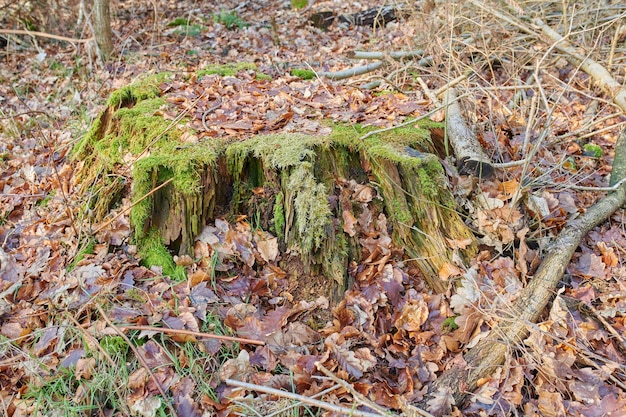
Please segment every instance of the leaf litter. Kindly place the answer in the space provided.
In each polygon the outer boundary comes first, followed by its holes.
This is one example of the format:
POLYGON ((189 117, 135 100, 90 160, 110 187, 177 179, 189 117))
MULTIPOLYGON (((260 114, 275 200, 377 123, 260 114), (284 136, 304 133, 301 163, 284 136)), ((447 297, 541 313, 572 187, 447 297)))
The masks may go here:
MULTIPOLYGON (((446 294, 432 294, 391 241, 385 215, 375 208, 376 190, 352 180, 342 182, 343 232, 359 240, 363 256, 349 267, 354 284, 332 311, 317 287, 305 287, 279 262, 285 259, 271 233, 254 230, 244 219, 232 225, 219 218, 205 227, 196 242, 194 259, 176 259, 187 271, 188 281, 177 282, 141 265, 130 237, 129 217, 122 215, 96 235, 93 249, 78 257, 89 231, 78 207, 89 197, 76 195, 75 165, 65 159, 72 143, 86 126, 79 115, 96 116, 108 93, 147 71, 175 70, 175 79, 161 86, 169 102, 162 115, 173 119, 183 109, 191 113, 187 125, 197 133, 190 142, 218 136, 238 137, 279 131, 324 134, 323 119, 383 127, 429 111, 429 102, 419 91, 379 95, 347 84, 301 80, 288 74, 287 67, 303 62, 325 71, 346 68, 345 52, 365 47, 377 35, 377 48, 395 50, 412 43, 413 29, 394 23, 383 29, 332 27, 325 32, 310 28, 300 14, 277 4, 253 3, 241 7, 241 16, 254 22, 250 28, 227 32, 219 22, 207 23, 196 38, 173 31, 163 33, 167 43, 157 46, 158 56, 141 56, 143 45, 153 45, 142 23, 152 12, 144 5, 127 2, 118 6, 118 37, 129 40, 136 57, 103 67, 75 67, 75 50, 60 43, 46 43, 44 54, 30 47, 3 57, 0 89, 1 117, 11 120, 0 132, 0 190, 0 394, 5 412, 13 416, 32 415, 37 408, 27 388, 43 385, 65 369, 73 369, 77 380, 89 382, 96 379, 93 343, 66 336, 71 317, 99 342, 117 335, 94 311, 91 303, 108 303, 107 315, 120 327, 138 325, 229 334, 265 342, 261 347, 179 333, 165 340, 159 332, 144 330, 134 336, 142 342, 136 348, 156 377, 140 366, 129 369, 123 409, 139 415, 155 415, 162 405, 156 382, 168 391, 179 415, 234 415, 253 394, 224 384, 227 377, 313 397, 325 391, 324 401, 351 406, 354 396, 321 377, 314 364, 319 363, 374 402, 397 412, 407 410, 405 404, 420 402, 439 373, 451 363, 463 361, 462 353, 481 339, 517 296, 537 267, 545 244, 574 216, 599 198, 597 194, 566 188, 572 180, 588 186, 602 186, 612 161, 605 155, 590 161, 577 143, 556 140, 539 150, 531 184, 518 168, 481 183, 469 193, 456 193, 482 243, 480 254, 467 265, 451 265, 439 273, 454 283, 446 294), (188 80, 181 74, 215 62, 256 62, 258 68, 223 77, 214 74, 188 80), (204 381, 182 372, 196 358, 181 345, 225 360, 203 363, 204 381), (562 155, 572 158, 576 165, 552 169, 562 155), (76 69, 69 76, 58 71, 59 66, 76 69), (274 12, 276 25, 262 20, 274 12)), ((624 256, 624 210, 587 236, 568 268, 567 279, 543 321, 531 326, 530 334, 504 367, 484 382, 469 404, 460 409, 447 390, 437 391, 427 405, 430 412, 441 415, 618 415, 624 413, 624 343, 626 300, 624 256)), ((522 158, 526 120, 511 117, 501 126, 480 139, 505 162, 522 158)), ((555 136, 584 127, 590 97, 566 96, 552 114, 555 136)), ((578 88, 585 89, 586 78, 563 63, 547 70, 554 89, 566 77, 578 88)), ((156 28, 188 11, 188 3, 163 4, 164 22, 153 22, 156 28)), ((603 149, 613 149, 614 132, 593 137, 603 149)), ((489 115, 492 103, 476 100, 476 117, 489 115)), ((512 89, 497 91, 502 103, 514 100, 512 89)), ((79 388, 66 399, 85 401, 79 388)), ((204 5, 202 13, 220 12, 215 5, 204 5)), ((323 1, 337 11, 350 7, 323 1)), ((451 174, 452 183, 465 181, 451 174)), ((272 397, 258 393, 258 401, 272 397)))

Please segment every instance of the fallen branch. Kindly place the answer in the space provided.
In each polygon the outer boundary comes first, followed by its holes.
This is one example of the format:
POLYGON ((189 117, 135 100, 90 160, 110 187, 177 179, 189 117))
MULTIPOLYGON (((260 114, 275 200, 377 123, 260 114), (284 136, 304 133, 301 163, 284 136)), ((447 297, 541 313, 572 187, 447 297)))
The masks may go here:
MULTIPOLYGON (((361 75, 371 72, 388 65, 388 62, 384 61, 378 61, 373 63, 362 66, 355 67, 339 71, 333 72, 320 72, 319 75, 334 80, 339 80, 361 75)), ((420 59, 417 63, 417 65, 422 66, 428 66, 432 64, 432 58, 431 56, 420 59)))
MULTIPOLYGON (((585 235, 608 219, 612 214, 626 203, 626 186, 623 182, 621 186, 591 207, 583 214, 565 227, 559 235, 546 249, 547 256, 543 260, 534 276, 522 292, 519 298, 512 307, 515 315, 502 320, 474 347, 464 354, 464 364, 457 364, 443 373, 432 385, 429 397, 441 390, 452 388, 452 394, 457 405, 462 404, 471 392, 478 388, 478 381, 488 377, 504 363, 507 351, 513 346, 520 344, 528 333, 528 323, 536 322, 551 298, 573 254, 585 235)), ((615 160, 626 160, 626 129, 619 136, 615 160)), ((612 177, 621 179, 626 178, 626 166, 614 166, 612 177)))
POLYGON ((457 158, 457 168, 460 175, 473 175, 478 177, 487 178, 493 174, 494 170, 492 163, 489 158, 485 155, 479 142, 474 133, 469 128, 464 121, 454 88, 448 88, 444 94, 444 102, 447 106, 446 119, 447 136, 457 158))
POLYGON ((182 329, 176 329, 150 326, 130 325, 120 325, 120 329, 125 329, 147 331, 194 336, 200 338, 209 338, 219 340, 237 342, 243 344, 247 344, 264 345, 264 342, 258 340, 241 338, 237 337, 198 332, 182 329))
POLYGON ((319 75, 320 75, 333 80, 339 80, 365 74, 376 70, 382 67, 388 63, 384 62, 383 60, 363 66, 355 67, 335 72, 320 72, 319 75))

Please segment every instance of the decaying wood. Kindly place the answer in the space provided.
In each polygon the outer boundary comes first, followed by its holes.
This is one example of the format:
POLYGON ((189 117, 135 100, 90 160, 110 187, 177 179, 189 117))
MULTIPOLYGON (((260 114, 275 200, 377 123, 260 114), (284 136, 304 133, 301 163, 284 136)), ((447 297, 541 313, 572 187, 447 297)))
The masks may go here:
MULTIPOLYGON (((337 137, 320 138, 301 135, 263 135, 240 141, 231 141, 183 144, 163 155, 160 148, 178 139, 176 135, 167 136, 167 142, 161 132, 154 141, 148 134, 151 153, 140 159, 134 154, 133 185, 129 188, 117 180, 115 190, 105 182, 107 193, 97 193, 104 211, 108 211, 124 196, 132 197, 131 223, 138 240, 155 235, 175 254, 193 254, 196 240, 204 227, 219 215, 247 215, 260 229, 273 232, 283 250, 298 258, 305 273, 328 279, 328 299, 339 301, 351 283, 347 272, 349 262, 361 257, 358 232, 344 226, 354 211, 359 212, 361 206, 351 207, 345 183, 352 181, 369 188, 380 197, 381 203, 372 204, 372 216, 383 214, 391 232, 388 237, 395 247, 404 248, 408 263, 419 271, 433 291, 440 293, 447 289, 449 282, 439 276, 441 270, 451 262, 455 251, 449 247, 448 241, 472 241, 461 253, 467 259, 475 254, 476 246, 471 233, 455 209, 453 196, 446 188, 445 177, 424 130, 410 127, 410 132, 400 135, 402 142, 391 143, 393 133, 382 130, 376 130, 377 140, 337 131, 337 137), (174 172, 184 172, 188 179, 180 182, 174 172)), ((90 184, 113 176, 94 176, 90 173, 104 171, 114 176, 130 172, 126 163, 105 165, 99 152, 100 144, 119 134, 120 125, 137 135, 145 134, 140 127, 131 129, 132 121, 124 118, 126 106, 136 109, 142 106, 141 98, 131 96, 121 104, 111 104, 102 114, 76 152, 76 157, 85 158, 79 177, 90 184)))
POLYGON ((473 131, 467 125, 462 115, 461 109, 457 99, 455 88, 448 88, 444 94, 444 101, 447 105, 446 120, 447 135, 457 159, 457 169, 461 175, 473 175, 478 177, 487 178, 493 174, 494 169, 490 160, 485 154, 473 131))
POLYGON ((318 74, 329 79, 335 80, 339 80, 361 75, 374 71, 388 64, 384 61, 379 61, 373 63, 362 66, 351 68, 346 69, 341 71, 331 72, 322 72, 318 74))

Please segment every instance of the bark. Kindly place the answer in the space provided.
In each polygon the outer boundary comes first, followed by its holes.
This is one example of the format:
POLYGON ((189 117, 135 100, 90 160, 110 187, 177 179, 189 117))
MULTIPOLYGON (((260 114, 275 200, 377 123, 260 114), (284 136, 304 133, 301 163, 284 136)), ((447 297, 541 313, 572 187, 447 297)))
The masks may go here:
POLYGON ((478 177, 487 178, 493 174, 494 169, 490 160, 484 153, 480 144, 474 132, 468 127, 463 118, 460 106, 458 102, 456 92, 454 88, 446 89, 444 102, 447 104, 446 125, 448 138, 456 156, 458 172, 462 175, 473 175, 478 177))
POLYGON ((110 0, 94 0, 94 6, 93 10, 94 16, 94 35, 100 56, 100 58, 104 63, 110 58, 113 52, 113 47, 112 32, 110 22, 111 21, 110 14, 110 0))

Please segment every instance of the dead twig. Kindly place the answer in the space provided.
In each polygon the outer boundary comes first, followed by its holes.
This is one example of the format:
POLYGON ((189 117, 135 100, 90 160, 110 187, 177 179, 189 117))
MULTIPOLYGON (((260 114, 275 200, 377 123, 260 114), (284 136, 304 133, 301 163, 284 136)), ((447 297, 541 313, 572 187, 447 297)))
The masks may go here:
POLYGON ((106 222, 96 229, 93 233, 94 235, 96 234, 113 223, 116 219, 125 214, 142 201, 153 194, 157 191, 173 181, 173 178, 171 178, 166 181, 153 189, 147 193, 128 207, 123 209, 111 219, 106 222))
POLYGON ((118 327, 125 329, 147 331, 194 336, 200 338, 208 338, 212 339, 236 342, 243 344, 265 345, 265 342, 257 340, 242 338, 231 336, 211 334, 209 333, 198 332, 182 329, 176 329, 150 326, 130 325, 121 325, 118 327))
POLYGON ((243 388, 249 390, 274 395, 280 397, 291 399, 316 407, 343 415, 347 415, 357 417, 379 417, 391 414, 384 414, 372 413, 328 403, 297 394, 260 385, 230 379, 226 379, 225 382, 229 385, 243 388))
POLYGON ((346 57, 352 59, 375 59, 382 60, 388 58, 397 59, 401 59, 419 57, 423 56, 424 52, 423 50, 417 50, 415 51, 395 51, 391 52, 373 51, 351 51, 346 54, 346 57))
POLYGON ((89 38, 83 39, 79 39, 66 37, 42 32, 25 30, 0 29, 0 34, 8 34, 25 35, 29 35, 35 37, 41 37, 73 43, 87 43, 95 39, 93 36, 89 38))
POLYGON ((100 315, 105 321, 119 336, 123 338, 149 375, 163 398, 163 400, 172 416, 177 417, 178 415, 170 401, 169 401, 164 389, 150 368, 150 367, 141 353, 137 349, 130 340, 117 326, 113 324, 103 310, 98 304, 94 304, 100 315))

